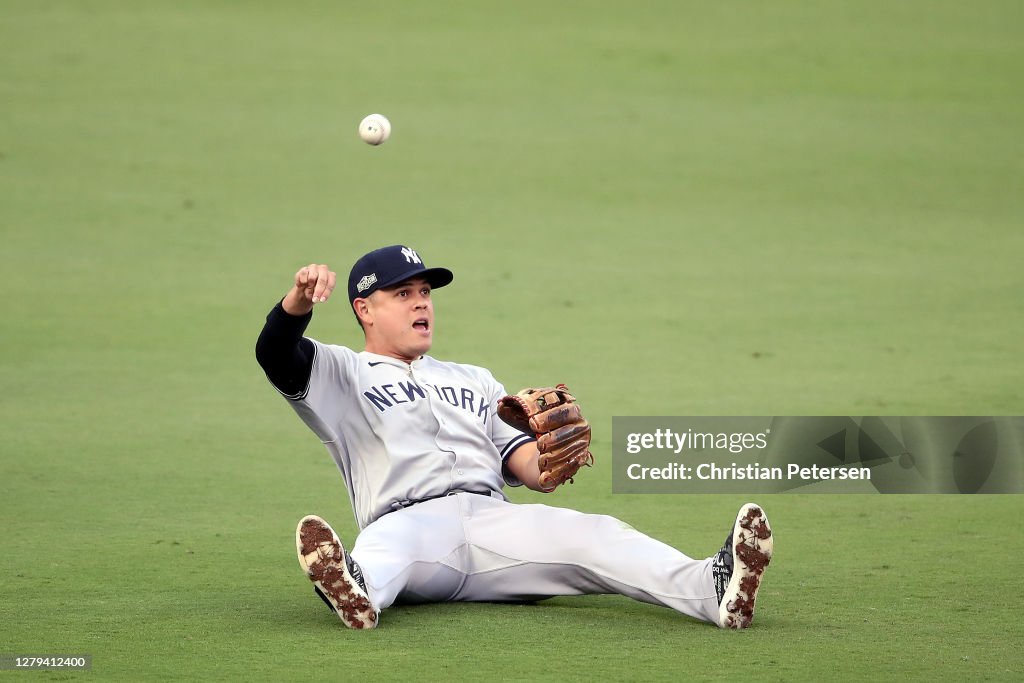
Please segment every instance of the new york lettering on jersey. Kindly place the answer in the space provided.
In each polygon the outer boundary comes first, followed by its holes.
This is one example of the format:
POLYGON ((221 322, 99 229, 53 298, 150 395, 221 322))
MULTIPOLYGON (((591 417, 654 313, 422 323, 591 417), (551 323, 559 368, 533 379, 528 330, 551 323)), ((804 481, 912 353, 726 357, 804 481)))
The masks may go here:
POLYGON ((442 386, 424 382, 422 387, 411 379, 392 383, 374 385, 363 391, 363 397, 382 413, 398 405, 427 399, 428 391, 434 393, 438 399, 454 407, 473 413, 486 425, 490 405, 485 398, 470 388, 457 386, 442 386))

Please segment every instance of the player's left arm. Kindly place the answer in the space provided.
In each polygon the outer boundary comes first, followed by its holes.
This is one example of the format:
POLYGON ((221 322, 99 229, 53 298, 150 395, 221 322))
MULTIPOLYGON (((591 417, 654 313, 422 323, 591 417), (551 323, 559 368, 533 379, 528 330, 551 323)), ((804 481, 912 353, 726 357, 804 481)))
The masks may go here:
POLYGON ((517 447, 506 459, 505 466, 513 476, 530 489, 541 492, 550 492, 550 490, 542 487, 539 482, 540 471, 538 462, 539 454, 536 441, 530 441, 517 447))

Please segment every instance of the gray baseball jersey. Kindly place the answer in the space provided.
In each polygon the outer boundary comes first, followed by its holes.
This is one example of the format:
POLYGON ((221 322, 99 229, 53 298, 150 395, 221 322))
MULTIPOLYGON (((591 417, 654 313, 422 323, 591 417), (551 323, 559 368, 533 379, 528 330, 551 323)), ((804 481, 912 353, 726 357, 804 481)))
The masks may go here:
POLYGON ((503 423, 496 415, 496 403, 507 392, 485 368, 436 360, 428 355, 409 363, 386 356, 313 341, 316 350, 308 386, 297 395, 286 396, 299 416, 327 447, 342 474, 359 527, 364 528, 380 516, 401 507, 403 502, 422 500, 457 490, 490 491, 493 497, 505 500, 502 485, 520 485, 503 467, 504 459, 521 445, 534 439, 503 423))

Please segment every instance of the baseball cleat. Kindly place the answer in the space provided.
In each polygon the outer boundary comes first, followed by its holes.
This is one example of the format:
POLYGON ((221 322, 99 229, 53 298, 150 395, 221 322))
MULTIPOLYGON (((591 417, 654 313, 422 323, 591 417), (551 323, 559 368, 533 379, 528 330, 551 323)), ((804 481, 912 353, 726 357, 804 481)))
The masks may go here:
POLYGON ((380 612, 373 606, 368 596, 360 568, 345 551, 338 537, 328 523, 318 516, 308 515, 299 522, 296 532, 296 540, 299 563, 314 585, 314 590, 348 627, 356 629, 376 628, 380 612))
POLYGON ((712 560, 712 570, 719 606, 718 625, 722 628, 739 629, 748 628, 753 619, 756 596, 762 579, 763 572, 770 562, 773 551, 773 541, 771 528, 766 516, 760 506, 748 502, 740 509, 733 528, 722 548, 712 560))

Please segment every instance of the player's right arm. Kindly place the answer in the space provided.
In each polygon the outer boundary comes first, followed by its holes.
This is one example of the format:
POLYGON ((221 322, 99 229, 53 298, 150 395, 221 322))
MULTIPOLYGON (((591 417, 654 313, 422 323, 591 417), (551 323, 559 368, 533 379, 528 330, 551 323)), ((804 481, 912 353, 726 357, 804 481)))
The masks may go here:
POLYGON ((314 304, 326 301, 335 287, 336 275, 325 265, 312 264, 299 270, 295 275, 293 287, 268 315, 256 345, 256 357, 269 379, 284 396, 297 397, 305 391, 310 379, 315 351, 313 342, 302 336, 310 321, 314 304))

